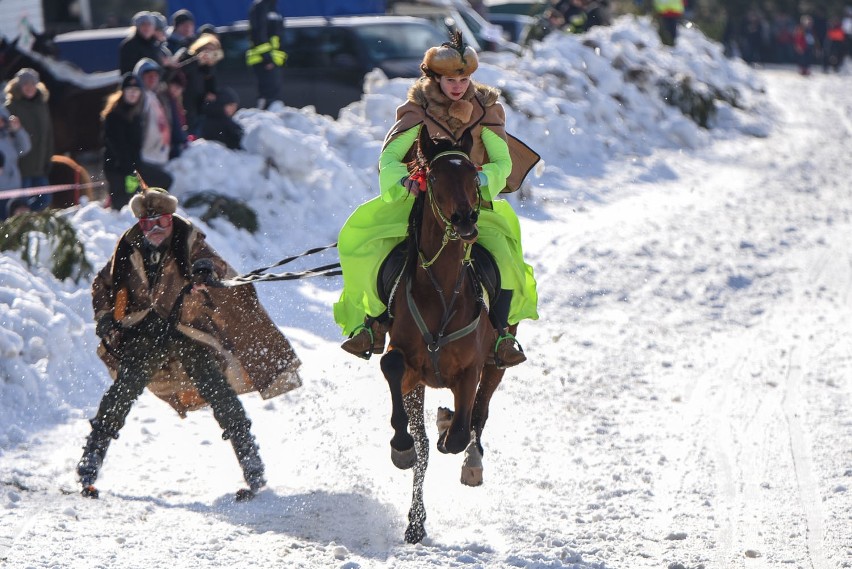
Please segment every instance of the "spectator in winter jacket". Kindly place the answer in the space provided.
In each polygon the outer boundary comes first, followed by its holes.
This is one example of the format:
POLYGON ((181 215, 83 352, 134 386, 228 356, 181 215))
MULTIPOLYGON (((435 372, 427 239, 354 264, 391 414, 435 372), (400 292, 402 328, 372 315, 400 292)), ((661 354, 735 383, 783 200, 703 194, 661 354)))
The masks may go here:
POLYGON ((146 164, 150 175, 154 173, 156 177, 151 179, 145 178, 149 184, 167 189, 171 186, 172 178, 165 170, 165 166, 168 162, 171 145, 171 128, 168 107, 161 86, 161 67, 147 57, 139 61, 134 69, 134 73, 140 81, 143 91, 142 136, 141 161, 146 164))
MULTIPOLYGON (((45 186, 49 183, 48 179, 54 148, 54 133, 52 119, 48 105, 49 93, 46 87, 40 80, 39 74, 32 68, 23 68, 17 72, 13 79, 6 85, 6 106, 10 114, 17 116, 23 128, 30 135, 31 149, 26 155, 19 158, 18 163, 20 170, 22 187, 27 188, 45 186)), ((30 207, 35 211, 43 210, 51 204, 52 193, 36 195, 29 200, 30 207)))
MULTIPOLYGON (((104 173, 109 186, 110 204, 113 209, 118 210, 128 204, 131 197, 138 187, 138 180, 133 172, 141 167, 142 125, 143 101, 141 84, 137 77, 130 72, 123 76, 119 89, 109 97, 102 113, 104 148, 104 173)), ((147 179, 148 171, 142 173, 143 179, 147 179)))
POLYGON ((833 18, 829 24, 824 42, 823 57, 823 69, 826 73, 831 67, 835 72, 839 72, 846 54, 846 37, 840 18, 833 18))
POLYGON ((202 124, 201 137, 205 139, 219 141, 230 149, 240 149, 244 129, 232 118, 239 106, 239 100, 235 91, 229 87, 224 87, 217 95, 215 100, 209 101, 205 104, 202 124))
POLYGON ((251 47, 246 53, 246 63, 253 68, 258 82, 258 98, 257 107, 263 109, 267 108, 275 101, 282 101, 282 90, 283 84, 282 69, 287 57, 286 53, 281 50, 281 38, 284 28, 284 19, 276 10, 277 0, 253 0, 249 10, 250 39, 251 47))
POLYGON ((132 21, 135 27, 133 35, 129 36, 122 41, 119 48, 119 70, 121 74, 133 71, 137 62, 144 58, 149 58, 161 66, 165 64, 165 57, 155 36, 157 19, 153 13, 146 11, 135 14, 132 21))
POLYGON ((257 390, 266 399, 301 386, 298 356, 259 303, 253 286, 215 287, 222 278, 236 276, 235 271, 206 243, 205 236, 188 221, 176 215, 178 200, 160 188, 152 188, 135 195, 130 202, 131 212, 140 220, 120 237, 113 256, 93 280, 92 293, 97 335, 103 340, 98 352, 115 380, 102 398, 77 469, 84 496, 96 498, 99 494, 94 485, 111 441, 117 439, 134 402, 146 387, 173 407, 181 415, 208 405, 235 453, 249 488, 238 491, 237 500, 250 499, 266 483, 264 465, 238 394, 257 390))
MULTIPOLYGON (((18 118, 11 115, 5 107, 0 106, 0 152, 3 156, 3 165, 0 169, 0 190, 17 189, 21 187, 21 178, 18 166, 18 159, 30 151, 30 137, 22 127, 18 118)), ((7 218, 7 200, 0 199, 0 220, 7 218)))
POLYGON ((797 56, 800 72, 803 75, 809 75, 812 62, 818 47, 816 37, 813 28, 813 19, 807 15, 803 15, 800 19, 800 24, 795 28, 793 37, 794 45, 794 49, 797 56))
POLYGON ((187 128, 190 135, 199 135, 200 131, 199 121, 204 103, 214 99, 217 91, 216 64, 223 59, 224 55, 219 39, 215 35, 208 33, 203 33, 186 49, 179 52, 177 56, 181 69, 187 79, 183 97, 186 114, 187 128))
POLYGON ((167 40, 167 46, 171 53, 177 55, 180 50, 189 47, 195 38, 195 19, 192 13, 188 10, 184 9, 179 9, 171 16, 172 28, 167 40))
POLYGON ((167 112, 170 120, 171 134, 171 140, 169 157, 170 159, 178 157, 187 145, 188 137, 186 114, 183 97, 186 84, 186 79, 184 74, 179 70, 175 70, 170 74, 166 83, 167 87, 164 93, 164 101, 168 105, 167 112))

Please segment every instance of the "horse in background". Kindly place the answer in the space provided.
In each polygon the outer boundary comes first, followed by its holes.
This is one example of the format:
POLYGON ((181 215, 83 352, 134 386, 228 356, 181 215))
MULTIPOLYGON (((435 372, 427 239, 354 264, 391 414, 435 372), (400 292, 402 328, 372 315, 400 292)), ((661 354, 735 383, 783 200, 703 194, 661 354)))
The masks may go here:
POLYGON ((461 471, 461 483, 470 486, 482 485, 482 436, 491 398, 505 373, 489 358, 496 339, 482 291, 483 281, 474 269, 475 245, 479 232, 477 222, 482 204, 477 169, 468 156, 473 140, 468 132, 457 147, 447 140, 431 139, 426 128, 421 128, 416 169, 424 174, 427 186, 415 199, 409 222, 406 264, 389 307, 392 313, 389 348, 381 360, 381 368, 390 388, 392 405, 391 424, 394 430, 391 446, 391 461, 400 469, 414 468, 413 493, 404 540, 417 544, 426 536, 423 488, 429 452, 424 420, 425 387, 451 389, 455 410, 440 408, 437 415, 438 438, 437 449, 443 453, 465 453, 461 471))
POLYGON ((42 54, 24 50, 18 46, 18 38, 9 42, 6 38, 0 38, 0 81, 9 81, 21 68, 30 67, 37 71, 50 94, 48 102, 54 129, 55 153, 77 156, 88 153, 100 153, 103 147, 102 140, 100 115, 108 95, 117 89, 120 81, 117 73, 107 73, 87 74, 69 63, 52 59, 42 54))

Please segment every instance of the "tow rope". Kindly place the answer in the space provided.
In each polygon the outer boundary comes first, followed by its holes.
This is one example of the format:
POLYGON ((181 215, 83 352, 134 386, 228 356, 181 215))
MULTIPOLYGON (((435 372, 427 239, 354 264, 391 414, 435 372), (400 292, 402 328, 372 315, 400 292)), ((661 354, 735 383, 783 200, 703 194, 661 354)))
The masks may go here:
POLYGON ((300 254, 285 258, 271 265, 259 268, 239 276, 222 280, 218 284, 225 287, 231 287, 260 282, 292 280, 322 276, 337 276, 342 274, 340 262, 325 265, 301 271, 276 273, 267 273, 268 270, 287 264, 295 260, 333 248, 338 247, 336 242, 326 246, 310 249, 300 254))

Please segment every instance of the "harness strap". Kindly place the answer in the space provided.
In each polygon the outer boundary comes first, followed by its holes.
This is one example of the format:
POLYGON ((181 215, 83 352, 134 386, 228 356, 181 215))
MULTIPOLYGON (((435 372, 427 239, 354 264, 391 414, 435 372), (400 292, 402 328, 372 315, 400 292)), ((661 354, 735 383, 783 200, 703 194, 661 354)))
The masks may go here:
POLYGON ((476 318, 467 325, 462 328, 447 335, 443 335, 443 329, 439 331, 436 338, 429 330, 415 302, 411 293, 411 278, 406 281, 406 297, 413 317, 417 325, 427 344, 427 351, 429 352, 435 375, 440 378, 441 374, 438 364, 440 349, 448 344, 465 336, 471 333, 478 327, 481 316, 481 311, 477 314, 476 318))

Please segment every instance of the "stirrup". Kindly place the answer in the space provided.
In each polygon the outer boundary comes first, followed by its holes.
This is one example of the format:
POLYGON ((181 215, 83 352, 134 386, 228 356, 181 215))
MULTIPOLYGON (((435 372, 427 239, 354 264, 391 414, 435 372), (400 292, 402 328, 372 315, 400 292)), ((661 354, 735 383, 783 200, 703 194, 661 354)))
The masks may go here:
POLYGON ((357 326, 350 334, 347 341, 341 346, 346 352, 356 356, 365 360, 369 360, 374 353, 375 337, 372 327, 372 323, 369 325, 362 323, 357 326), (351 351, 345 348, 346 343, 365 330, 369 336, 369 346, 366 351, 358 352, 351 351))
POLYGON ((493 355, 494 361, 494 365, 499 369, 505 369, 523 363, 526 359, 523 348, 514 335, 507 331, 505 333, 499 335, 495 344, 493 355), (517 361, 503 361, 498 355, 498 351, 501 343, 506 340, 509 340, 517 346, 517 351, 520 355, 520 359, 517 361))

